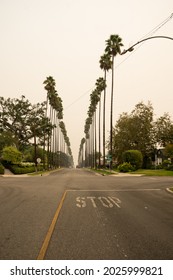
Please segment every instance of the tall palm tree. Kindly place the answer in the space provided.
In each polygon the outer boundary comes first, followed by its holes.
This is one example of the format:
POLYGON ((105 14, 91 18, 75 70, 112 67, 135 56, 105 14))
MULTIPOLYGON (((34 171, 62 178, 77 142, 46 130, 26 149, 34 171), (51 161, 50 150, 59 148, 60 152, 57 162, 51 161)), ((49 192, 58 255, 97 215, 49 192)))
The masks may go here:
MULTIPOLYGON (((78 164, 80 167, 84 167, 84 145, 86 141, 84 137, 83 139, 82 137, 79 150, 78 160, 78 164)), ((86 161, 86 158, 85 159, 86 161)))
POLYGON ((123 46, 122 41, 122 39, 118 36, 120 35, 111 35, 109 39, 107 40, 106 41, 106 47, 105 52, 111 56, 112 68, 112 77, 111 94, 111 102, 110 119, 110 153, 111 157, 110 168, 112 168, 112 163, 113 147, 112 143, 113 129, 113 102, 114 84, 114 59, 117 54, 121 54, 121 46, 123 46))
POLYGON ((91 146, 90 137, 90 127, 92 123, 92 116, 88 116, 85 122, 84 130, 86 141, 86 153, 85 151, 86 157, 86 165, 84 166, 91 166, 90 157, 91 146))
MULTIPOLYGON (((101 96, 102 91, 105 90, 106 86, 106 82, 104 78, 101 77, 97 79, 96 82, 96 88, 99 96, 100 94, 101 96)), ((101 99, 100 97, 99 106, 99 167, 101 164, 100 158, 101 154, 101 99)))
POLYGON ((50 77, 47 77, 45 81, 42 83, 45 84, 45 87, 44 87, 47 92, 46 108, 46 113, 47 115, 48 106, 48 102, 51 95, 55 90, 56 83, 53 77, 52 76, 48 76, 50 77))
MULTIPOLYGON (((45 114, 47 118, 48 116, 48 101, 49 103, 51 99, 53 94, 54 94, 55 90, 56 83, 53 77, 52 76, 48 76, 50 77, 47 77, 45 81, 43 83, 45 86, 44 87, 47 92, 46 105, 46 112, 45 114)), ((47 136, 48 140, 47 147, 47 151, 48 165, 48 169, 49 167, 49 162, 50 146, 51 145, 50 142, 51 142, 50 139, 51 135, 50 132, 47 136)), ((43 159, 44 163, 44 167, 45 165, 45 145, 46 147, 45 140, 46 142, 45 137, 44 135, 44 144, 43 149, 44 157, 43 155, 44 161, 43 159)), ((51 116, 48 117, 51 119, 51 116)), ((50 109, 50 113, 51 115, 51 111, 50 109)))
POLYGON ((97 105, 100 100, 100 92, 98 88, 94 89, 96 90, 93 90, 92 94, 90 96, 91 104, 90 108, 90 112, 92 116, 92 126, 93 142, 93 167, 96 167, 96 161, 97 145, 97 137, 96 120, 96 113, 97 105))
MULTIPOLYGON (((111 60, 111 56, 107 53, 106 53, 102 55, 99 62, 100 64, 100 68, 104 70, 104 76, 105 84, 106 86, 107 74, 107 70, 108 72, 111 68, 112 64, 111 60)), ((105 167, 105 114, 106 98, 106 87, 105 85, 104 91, 103 108, 103 167, 105 167)))

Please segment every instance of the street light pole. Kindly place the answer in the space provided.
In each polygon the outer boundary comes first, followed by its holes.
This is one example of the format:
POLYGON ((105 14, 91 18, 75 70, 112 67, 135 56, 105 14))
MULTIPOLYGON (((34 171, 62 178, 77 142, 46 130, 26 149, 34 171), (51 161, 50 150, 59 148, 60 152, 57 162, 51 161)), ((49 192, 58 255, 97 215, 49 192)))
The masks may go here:
POLYGON ((173 40, 173 38, 172 37, 164 36, 151 36, 153 37, 149 37, 141 40, 136 43, 126 50, 122 50, 124 51, 120 54, 123 55, 128 52, 132 52, 133 51, 135 46, 145 41, 152 39, 162 38, 165 39, 173 40))

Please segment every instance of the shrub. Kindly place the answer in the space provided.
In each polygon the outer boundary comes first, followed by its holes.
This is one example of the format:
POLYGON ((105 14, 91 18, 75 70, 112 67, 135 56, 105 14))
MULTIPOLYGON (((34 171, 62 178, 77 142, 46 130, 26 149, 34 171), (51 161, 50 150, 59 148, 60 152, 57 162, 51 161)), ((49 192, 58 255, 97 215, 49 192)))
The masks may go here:
POLYGON ((18 149, 12 146, 7 146, 9 147, 5 147, 2 151, 2 160, 6 161, 8 163, 12 164, 21 162, 22 158, 22 154, 19 150, 18 152, 18 149))
POLYGON ((127 162, 125 162, 123 163, 118 166, 118 170, 121 172, 123 172, 126 173, 124 172, 134 171, 134 167, 129 163, 127 162))
POLYGON ((10 165, 9 167, 10 171, 14 173, 15 174, 25 174, 35 172, 35 168, 34 166, 28 167, 20 167, 17 165, 10 165))
POLYGON ((173 171, 173 165, 169 165, 169 166, 165 168, 165 169, 169 171, 173 171))
POLYGON ((35 163, 33 162, 20 162, 22 163, 18 164, 18 166, 24 168, 24 167, 28 167, 35 166, 35 163))
POLYGON ((159 170, 159 169, 163 169, 163 165, 161 163, 157 165, 156 164, 156 169, 159 170))
POLYGON ((142 167, 143 159, 142 153, 138 150, 129 150, 125 151, 122 155, 123 162, 126 162, 131 164, 135 170, 136 170, 142 167))
MULTIPOLYGON (((35 165, 27 166, 26 167, 22 166, 21 165, 21 164, 17 165, 12 165, 8 168, 15 174, 23 174, 32 173, 36 171, 35 165)), ((39 165, 39 168, 37 165, 37 169, 40 171, 44 170, 43 169, 43 166, 39 165)))
POLYGON ((166 169, 171 165, 171 161, 169 160, 164 160, 162 164, 163 168, 166 169))
POLYGON ((4 174, 4 167, 0 162, 0 174, 4 174))
POLYGON ((156 170, 154 169, 159 170, 163 169, 163 168, 162 164, 158 164, 158 165, 153 164, 150 168, 147 169, 156 170))

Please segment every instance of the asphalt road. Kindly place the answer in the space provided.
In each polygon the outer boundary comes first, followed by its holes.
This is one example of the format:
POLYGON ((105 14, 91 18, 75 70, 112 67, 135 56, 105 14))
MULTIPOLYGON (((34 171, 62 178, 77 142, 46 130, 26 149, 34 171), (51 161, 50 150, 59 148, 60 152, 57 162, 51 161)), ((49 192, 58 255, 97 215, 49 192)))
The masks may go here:
POLYGON ((173 178, 169 177, 99 176, 86 170, 64 169, 46 176, 26 177, 0 177, 0 259, 14 259, 18 260, 29 259, 50 259, 71 260, 75 259, 86 260, 105 259, 103 260, 115 259, 126 260, 134 259, 144 260, 157 259, 155 260, 163 259, 168 260, 173 258, 173 244, 172 240, 173 226, 173 194, 166 191, 167 187, 173 186, 173 178))

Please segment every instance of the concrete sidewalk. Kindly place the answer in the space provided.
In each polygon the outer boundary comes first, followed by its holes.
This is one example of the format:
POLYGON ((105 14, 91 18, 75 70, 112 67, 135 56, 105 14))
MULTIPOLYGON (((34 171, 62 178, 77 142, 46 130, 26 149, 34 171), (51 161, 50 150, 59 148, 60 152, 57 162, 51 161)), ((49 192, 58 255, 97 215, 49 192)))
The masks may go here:
POLYGON ((123 173, 119 172, 121 173, 118 173, 110 175, 108 176, 114 176, 123 177, 132 176, 130 177, 134 176, 137 177, 144 176, 144 174, 135 174, 123 173))

